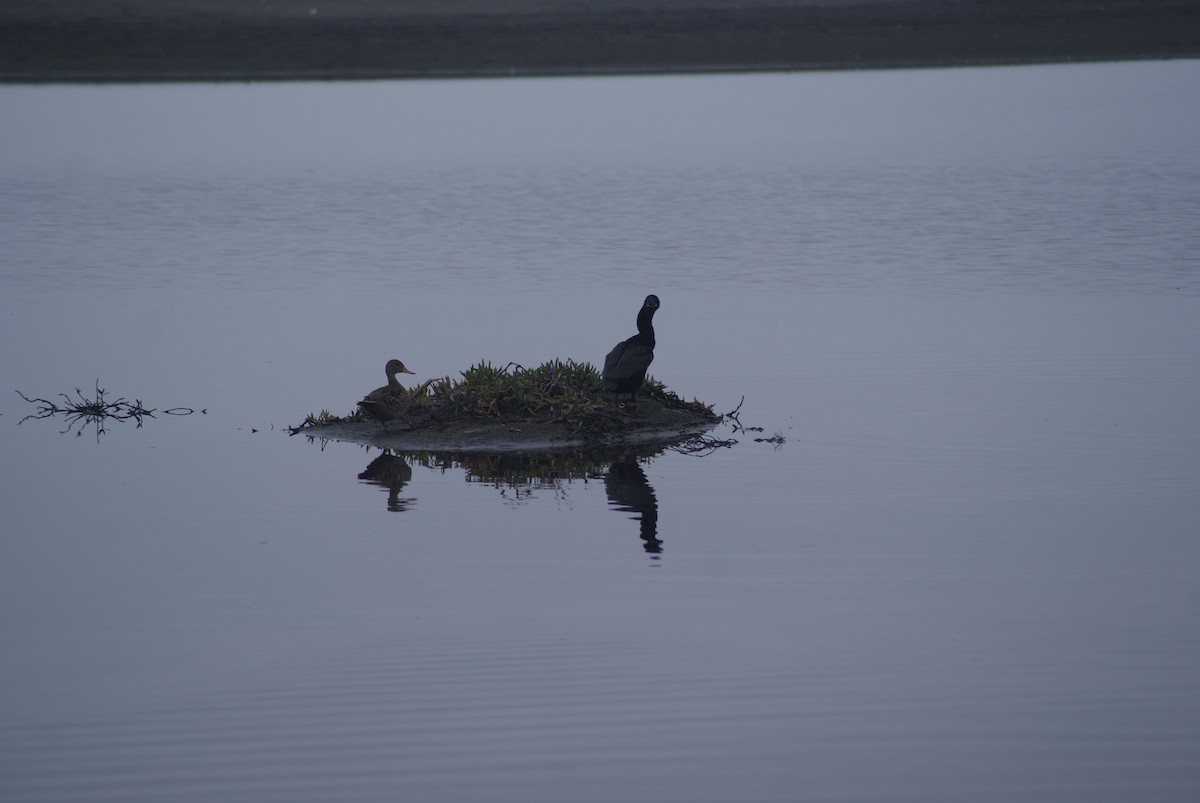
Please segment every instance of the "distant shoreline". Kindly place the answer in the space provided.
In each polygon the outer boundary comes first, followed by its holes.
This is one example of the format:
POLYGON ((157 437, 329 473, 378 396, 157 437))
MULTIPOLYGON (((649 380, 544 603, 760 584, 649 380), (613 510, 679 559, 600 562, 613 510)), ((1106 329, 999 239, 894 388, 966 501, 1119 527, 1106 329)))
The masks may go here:
POLYGON ((233 0, 128 0, 114 7, 83 0, 8 0, 0 5, 0 83, 316 80, 884 68, 1077 62, 1200 57, 1200 4, 1190 0, 1004 0, 591 0, 407 0, 343 0, 330 6, 314 0, 273 0, 253 5, 233 0))

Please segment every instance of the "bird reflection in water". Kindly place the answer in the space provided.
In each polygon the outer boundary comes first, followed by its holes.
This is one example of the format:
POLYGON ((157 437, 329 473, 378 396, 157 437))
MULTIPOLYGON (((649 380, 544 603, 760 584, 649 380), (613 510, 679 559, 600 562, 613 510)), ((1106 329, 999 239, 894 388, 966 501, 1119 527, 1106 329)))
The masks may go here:
POLYGON ((640 522, 640 534, 646 552, 658 556, 662 551, 662 542, 657 536, 658 505, 656 495, 643 470, 633 456, 611 463, 604 477, 604 486, 610 504, 615 510, 638 514, 630 517, 640 522))
POLYGON ((495 487, 507 501, 513 498, 525 504, 547 490, 562 500, 574 482, 588 483, 602 478, 610 509, 631 514, 630 519, 639 522, 639 533, 645 552, 656 558, 663 552, 663 542, 657 537, 658 501, 640 463, 671 449, 679 449, 678 443, 661 443, 632 449, 560 449, 537 453, 445 453, 385 449, 357 476, 360 480, 383 486, 388 490, 388 510, 406 511, 415 505, 415 497, 399 496, 413 476, 413 465, 442 473, 455 469, 465 471, 467 481, 495 487))
POLYGON ((399 495, 412 476, 412 468, 404 458, 385 450, 368 465, 358 476, 360 480, 380 485, 388 490, 388 511, 398 512, 406 510, 415 505, 415 498, 401 498, 399 495))

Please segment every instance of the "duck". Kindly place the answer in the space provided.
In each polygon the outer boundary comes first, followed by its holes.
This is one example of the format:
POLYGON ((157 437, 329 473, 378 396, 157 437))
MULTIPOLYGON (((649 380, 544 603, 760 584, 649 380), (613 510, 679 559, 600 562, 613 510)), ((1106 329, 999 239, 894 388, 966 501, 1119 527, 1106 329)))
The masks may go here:
POLYGON ((358 404, 360 411, 369 417, 385 422, 401 417, 410 405, 411 399, 409 392, 397 379, 397 374, 414 374, 399 359, 391 359, 384 365, 388 383, 368 393, 358 404))

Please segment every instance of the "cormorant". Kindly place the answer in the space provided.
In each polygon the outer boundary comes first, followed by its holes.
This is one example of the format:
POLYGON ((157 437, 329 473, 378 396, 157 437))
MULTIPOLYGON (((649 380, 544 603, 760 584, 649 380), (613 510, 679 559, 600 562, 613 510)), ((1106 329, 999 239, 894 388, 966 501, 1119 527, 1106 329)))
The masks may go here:
POLYGON ((657 295, 647 295, 637 317, 638 334, 618 344, 607 354, 602 375, 604 389, 615 394, 629 394, 631 402, 642 387, 648 368, 653 360, 653 352, 655 345, 655 335, 651 320, 660 305, 657 295))

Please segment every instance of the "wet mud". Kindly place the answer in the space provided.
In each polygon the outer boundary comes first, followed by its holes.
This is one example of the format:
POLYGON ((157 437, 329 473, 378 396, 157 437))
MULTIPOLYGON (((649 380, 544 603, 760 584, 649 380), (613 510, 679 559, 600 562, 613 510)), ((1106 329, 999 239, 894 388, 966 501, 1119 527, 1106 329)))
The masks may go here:
POLYGON ((599 447, 623 444, 646 444, 675 442, 705 434, 723 420, 703 404, 683 402, 670 398, 640 397, 635 404, 614 401, 582 420, 569 421, 555 420, 536 415, 466 415, 434 406, 413 408, 400 418, 383 422, 360 416, 320 423, 306 423, 289 431, 317 439, 351 442, 383 449, 477 452, 527 451, 534 449, 578 446, 599 447))

